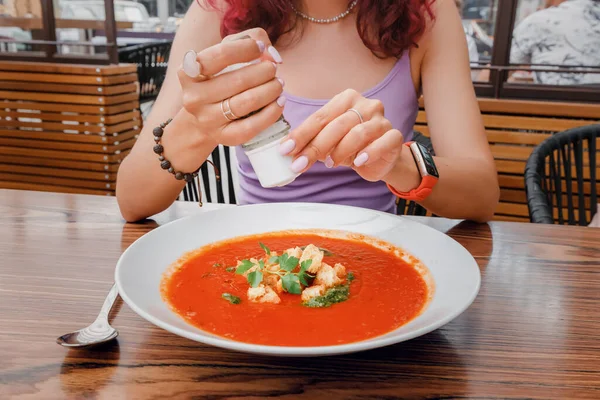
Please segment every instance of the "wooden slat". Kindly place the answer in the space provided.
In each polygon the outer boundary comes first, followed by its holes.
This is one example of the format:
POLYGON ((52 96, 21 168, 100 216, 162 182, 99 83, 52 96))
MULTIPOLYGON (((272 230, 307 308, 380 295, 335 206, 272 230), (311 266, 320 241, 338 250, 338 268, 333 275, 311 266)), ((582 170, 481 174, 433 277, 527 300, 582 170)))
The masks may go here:
POLYGON ((115 183, 91 180, 87 179, 78 179, 29 175, 0 172, 0 181, 14 181, 21 182, 38 183, 48 185, 53 185, 70 187, 95 189, 110 190, 115 190, 115 183))
POLYGON ((138 93, 131 93, 122 95, 106 96, 89 96, 83 95, 61 94, 38 92, 22 92, 0 91, 0 98, 4 98, 10 100, 17 100, 36 101, 60 103, 94 105, 98 104, 105 105, 119 104, 136 100, 138 97, 138 93))
POLYGON ((119 75, 109 76, 72 75, 60 74, 30 73, 0 71, 0 80, 7 81, 16 81, 52 83, 61 83, 83 85, 99 85, 103 86, 137 82, 137 74, 133 73, 119 75))
POLYGON ((87 179, 101 181, 116 181, 116 173, 108 172, 89 171, 83 170, 63 168, 51 168, 35 166, 30 166, 6 164, 0 163, 0 172, 11 173, 15 173, 27 175, 33 175, 57 177, 80 179, 87 179))
POLYGON ((533 147, 527 146, 521 146, 499 145, 493 145, 490 147, 493 155, 495 159, 510 160, 515 160, 526 161, 530 155, 533 150, 533 147))
POLYGON ((4 138, 0 137, 0 146, 8 146, 24 148, 56 150, 64 151, 109 154, 114 154, 118 151, 131 148, 135 142, 135 139, 131 139, 123 141, 116 145, 89 143, 79 143, 55 141, 42 141, 34 139, 16 138, 4 138))
MULTIPOLYGON (((68 111, 72 112, 88 114, 107 115, 117 114, 134 111, 140 108, 136 98, 135 100, 120 104, 114 105, 90 105, 68 104, 68 111)), ((60 103, 48 103, 28 101, 0 101, 0 108, 5 109, 18 110, 16 109, 27 110, 34 110, 47 111, 64 112, 66 109, 65 105, 60 103)))
MULTIPOLYGON (((550 117, 560 116, 572 118, 586 118, 600 120, 600 105, 592 103, 561 102, 551 101, 516 100, 507 99, 478 98, 479 107, 482 113, 512 114, 530 116, 534 115, 543 116, 552 116, 550 117)), ((420 109, 424 109, 424 99, 421 95, 419 99, 419 105, 420 109)))
POLYGON ((478 101, 481 112, 486 113, 498 113, 524 115, 554 116, 561 116, 573 118, 587 118, 600 120, 600 105, 588 103, 575 103, 544 101, 510 100, 502 99, 479 98, 478 101))
POLYGON ((5 61, 0 61, 0 70, 9 71, 31 72, 40 73, 55 73, 73 75, 82 75, 105 76, 117 75, 135 73, 137 70, 137 66, 133 64, 103 65, 89 65, 67 64, 62 64, 38 62, 27 62, 5 61))
POLYGON ((110 125, 122 122, 136 120, 141 121, 140 113, 137 110, 113 115, 102 115, 63 113, 39 112, 23 111, 5 111, 4 109, 0 109, 0 120, 5 119, 8 117, 12 119, 24 118, 31 119, 39 119, 43 121, 68 121, 97 124, 101 124, 110 125))
POLYGON ((502 131, 489 129, 486 131, 488 142, 492 143, 515 144, 521 144, 530 145, 534 146, 539 144, 543 141, 551 136, 551 134, 526 133, 522 132, 506 131, 502 131))
POLYGON ((119 167, 120 160, 116 162, 95 162, 79 161, 59 159, 49 158, 44 158, 24 156, 4 155, 0 159, 4 162, 13 165, 22 165, 46 167, 56 167, 83 170, 105 172, 117 172, 119 167))
POLYGON ((118 154, 109 155, 98 153, 88 153, 68 151, 63 151, 40 149, 23 148, 4 146, 0 146, 0 154, 5 155, 29 156, 32 157, 51 158, 69 160, 76 160, 94 162, 117 162, 123 159, 128 152, 123 151, 118 154))
POLYGON ((102 126, 100 125, 87 125, 80 123, 76 125, 74 124, 65 124, 57 122, 34 122, 15 120, 8 121, 4 120, 0 122, 0 127, 10 127, 33 128, 63 132, 68 131, 75 131, 83 133, 93 133, 109 135, 116 134, 126 131, 139 128, 141 124, 141 121, 137 120, 119 123, 120 124, 102 126))
POLYGON ((47 83, 31 82, 9 81, 0 81, 0 86, 5 90, 20 91, 39 92, 41 88, 46 93, 51 92, 57 94, 61 93, 70 94, 97 95, 104 95, 108 96, 112 95, 137 92, 138 87, 137 83, 130 83, 110 86, 69 84, 47 83))
POLYGON ((526 204, 527 202, 526 194, 525 190, 508 189, 504 188, 500 190, 500 200, 501 202, 526 204))
POLYGON ((70 187, 23 182, 7 181, 0 181, 0 187, 8 189, 28 190, 37 191, 64 193, 90 194, 95 195, 114 195, 114 190, 97 190, 91 189, 70 187))
POLYGON ((126 131, 115 135, 105 135, 103 136, 95 134, 69 134, 58 132, 37 131, 23 130, 12 130, 0 129, 0 138, 23 138, 41 140, 48 140, 64 142, 89 143, 108 144, 118 144, 123 141, 137 137, 140 132, 139 127, 138 129, 126 131))
MULTIPOLYGON (((499 174, 498 179, 501 190, 505 188, 512 189, 524 189, 524 180, 523 176, 515 176, 499 174)), ((588 181, 583 182, 584 194, 589 194, 591 191, 591 183, 588 181)), ((573 182, 571 186, 574 193, 577 194, 577 183, 573 182)), ((597 193, 600 193, 600 181, 596 183, 596 189, 597 193)), ((562 189, 565 193, 567 185, 563 180, 562 185, 562 189)))

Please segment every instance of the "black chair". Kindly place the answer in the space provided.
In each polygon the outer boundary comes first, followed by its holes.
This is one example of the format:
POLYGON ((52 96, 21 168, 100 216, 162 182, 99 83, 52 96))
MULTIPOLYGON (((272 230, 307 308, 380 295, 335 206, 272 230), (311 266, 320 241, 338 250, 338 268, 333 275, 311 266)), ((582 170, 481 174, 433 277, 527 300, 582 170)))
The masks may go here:
POLYGON ((527 161, 524 174, 526 194, 531 222, 549 224, 557 223, 562 224, 587 226, 597 211, 597 139, 600 135, 600 125, 596 124, 572 129, 558 133, 545 140, 535 148, 527 161))
POLYGON ((208 161, 204 163, 201 167, 198 181, 188 182, 181 193, 180 200, 189 201, 202 202, 202 194, 200 190, 204 190, 207 202, 214 202, 222 204, 237 204, 233 179, 233 169, 231 153, 233 149, 227 146, 219 145, 212 153, 208 161), (223 176, 227 177, 227 184, 226 182, 227 193, 225 193, 224 187, 223 176), (210 189, 213 184, 215 190, 210 189), (197 185, 201 182, 200 189, 197 185))
MULTIPOLYGON (((201 190, 204 190, 205 196, 207 202, 215 202, 223 204, 236 204, 236 199, 233 178, 233 170, 235 167, 232 163, 231 154, 232 148, 225 146, 219 146, 211 155, 209 162, 203 164, 201 168, 198 181, 187 182, 180 196, 180 200, 198 202, 202 200, 202 194, 197 185, 201 181, 201 190), (227 186, 227 193, 225 193, 224 187, 223 176, 227 177, 226 188, 227 186)), ((397 215, 417 215, 424 216, 427 214, 427 210, 418 204, 399 199, 397 203, 397 215)), ((434 154, 430 138, 423 135, 418 132, 414 132, 413 140, 417 141, 427 147, 434 154)))
POLYGON ((124 47, 118 50, 119 58, 119 62, 124 63, 132 63, 137 65, 138 81, 140 85, 140 95, 139 100, 140 104, 155 100, 165 79, 172 41, 161 41, 124 47))

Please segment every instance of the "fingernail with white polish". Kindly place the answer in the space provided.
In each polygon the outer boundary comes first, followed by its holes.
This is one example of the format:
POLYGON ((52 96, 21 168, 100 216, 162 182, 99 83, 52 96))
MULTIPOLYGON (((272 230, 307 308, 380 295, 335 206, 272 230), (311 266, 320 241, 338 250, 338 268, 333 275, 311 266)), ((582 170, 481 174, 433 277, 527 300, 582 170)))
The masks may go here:
POLYGON ((283 79, 279 78, 276 79, 280 82, 280 83, 282 87, 285 87, 285 83, 283 79))
POLYGON ((324 163, 327 168, 333 168, 335 163, 334 162, 330 156, 327 156, 324 163))
POLYGON ((262 53, 264 52, 266 47, 264 42, 260 40, 256 40, 256 43, 259 49, 259 52, 262 53))
POLYGON ((284 107, 285 104, 287 100, 285 96, 281 95, 283 96, 279 96, 276 102, 280 107, 284 107))
POLYGON ((278 68, 278 66, 275 62, 271 62, 275 68, 276 72, 278 68))
POLYGON ((291 167, 292 172, 297 173, 299 173, 305 169, 308 165, 308 159, 306 156, 302 156, 298 158, 292 163, 290 169, 291 167))
POLYGON ((272 46, 269 46, 268 51, 268 53, 272 56, 273 60, 277 63, 282 63, 283 61, 282 57, 281 56, 277 50, 272 46))
POLYGON ((296 144, 294 140, 293 139, 289 139, 284 142, 280 144, 279 149, 281 155, 286 155, 290 153, 296 146, 296 144))
POLYGON ((183 61, 183 70, 189 77, 193 78, 197 77, 200 73, 200 65, 197 60, 197 53, 191 50, 185 53, 183 61))
POLYGON ((359 167, 363 165, 368 161, 369 157, 367 153, 363 152, 355 158, 354 162, 354 166, 359 167))

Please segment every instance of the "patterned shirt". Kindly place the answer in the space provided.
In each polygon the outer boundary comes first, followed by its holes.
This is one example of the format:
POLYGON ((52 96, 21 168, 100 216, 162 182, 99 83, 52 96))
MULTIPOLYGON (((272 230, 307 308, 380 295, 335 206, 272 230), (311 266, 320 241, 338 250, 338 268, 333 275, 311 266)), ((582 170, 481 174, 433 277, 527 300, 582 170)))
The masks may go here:
MULTIPOLYGON (((530 15, 519 24, 514 31, 511 49, 511 64, 519 64, 560 65, 566 67, 574 66, 591 68, 600 66, 600 0, 567 0, 558 6, 539 11, 530 15)), ((558 85, 573 85, 600 84, 600 74, 590 74, 539 72, 533 72, 535 83, 558 85)))

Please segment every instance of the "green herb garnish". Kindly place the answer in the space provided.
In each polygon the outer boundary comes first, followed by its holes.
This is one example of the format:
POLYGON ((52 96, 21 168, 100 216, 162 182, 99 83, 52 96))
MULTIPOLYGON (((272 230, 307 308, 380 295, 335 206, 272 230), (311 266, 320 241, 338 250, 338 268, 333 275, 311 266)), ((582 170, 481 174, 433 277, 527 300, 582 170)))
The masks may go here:
POLYGON ((227 267, 226 270, 226 272, 233 272, 237 269, 234 267, 227 267))
POLYGON ((240 265, 238 266, 236 270, 236 274, 238 274, 242 275, 254 266, 254 265, 255 264, 248 260, 242 260, 240 265))
POLYGON ((295 294, 301 294, 301 288, 299 278, 297 274, 290 273, 286 273, 282 278, 282 286, 288 293, 295 294))
POLYGON ((290 272, 298 266, 299 259, 295 257, 289 257, 287 253, 285 253, 280 256, 278 260, 279 262, 280 268, 286 271, 290 272))
POLYGON ((271 253, 269 248, 261 242, 259 242, 260 247, 265 251, 266 255, 270 255, 271 253))
POLYGON ((255 288, 259 286, 263 279, 263 274, 261 270, 257 270, 248 274, 247 279, 251 287, 255 288))
POLYGON ((347 280, 349 283, 353 281, 355 278, 355 276, 353 272, 348 272, 347 276, 347 280))
POLYGON ((221 267, 221 264, 219 263, 214 263, 213 266, 215 268, 221 267))
POLYGON ((232 304, 239 304, 241 303, 241 299, 238 297, 229 293, 223 293, 222 296, 222 298, 228 301, 232 304))
POLYGON ((349 296, 349 285, 345 284, 331 288, 326 291, 324 295, 315 297, 306 302, 303 303, 304 306, 313 308, 317 308, 328 307, 334 304, 342 302, 347 300, 349 296))

